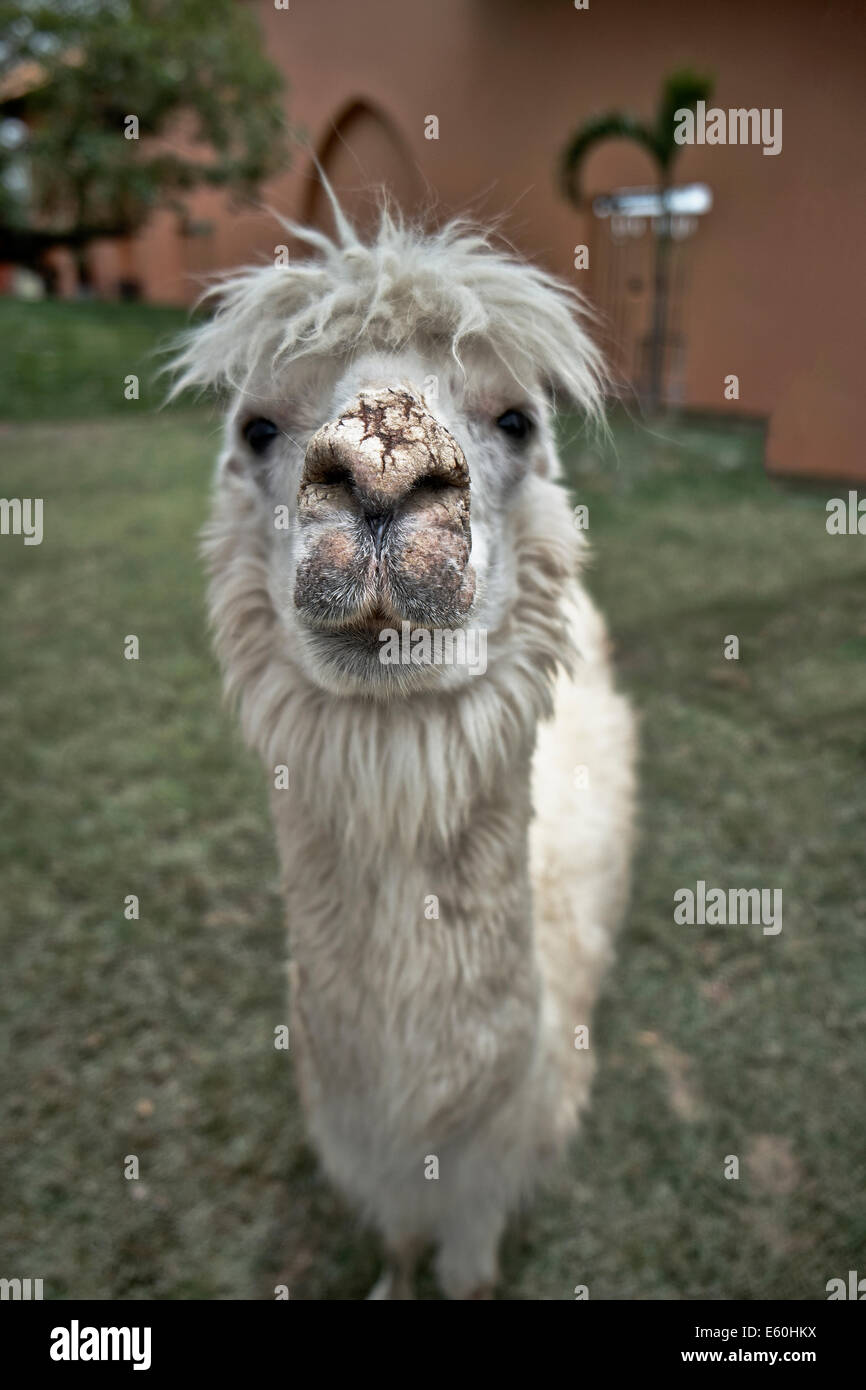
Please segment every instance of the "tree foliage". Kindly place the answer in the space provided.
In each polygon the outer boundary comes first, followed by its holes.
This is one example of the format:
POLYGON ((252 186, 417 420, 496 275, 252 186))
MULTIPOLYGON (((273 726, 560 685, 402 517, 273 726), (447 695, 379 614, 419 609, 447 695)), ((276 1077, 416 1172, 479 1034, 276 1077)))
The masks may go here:
POLYGON ((235 0, 53 0, 49 5, 27 0, 0 0, 0 227, 7 242, 80 246, 98 236, 117 236, 134 231, 157 205, 182 209, 184 194, 201 185, 224 188, 240 197, 252 195, 261 183, 287 163, 289 133, 283 112, 281 75, 265 56, 254 17, 235 0), (3 147, 3 117, 8 132, 18 120, 26 125, 26 138, 18 148, 3 147), (138 119, 138 139, 127 138, 130 115, 138 119))

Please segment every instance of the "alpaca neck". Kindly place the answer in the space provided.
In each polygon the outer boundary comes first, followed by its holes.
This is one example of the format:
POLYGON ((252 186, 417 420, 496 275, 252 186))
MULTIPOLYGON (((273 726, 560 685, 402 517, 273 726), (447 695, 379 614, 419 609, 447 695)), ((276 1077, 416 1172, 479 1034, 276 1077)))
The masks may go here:
POLYGON ((284 764, 289 768, 289 787, 302 802, 309 817, 340 846, 341 853, 379 864, 419 855, 426 850, 454 852, 471 830, 479 805, 520 804, 523 812, 511 833, 525 838, 529 815, 526 791, 541 699, 533 684, 519 693, 510 682, 508 699, 504 699, 497 682, 486 676, 460 690, 443 695, 416 696, 392 705, 334 696, 303 680, 286 706, 285 718, 268 743, 267 765, 284 764))

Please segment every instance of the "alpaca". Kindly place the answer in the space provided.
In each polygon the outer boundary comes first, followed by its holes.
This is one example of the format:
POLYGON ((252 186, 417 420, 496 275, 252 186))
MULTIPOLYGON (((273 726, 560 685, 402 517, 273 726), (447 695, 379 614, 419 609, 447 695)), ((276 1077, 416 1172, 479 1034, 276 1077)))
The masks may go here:
POLYGON ((600 420, 603 372, 579 295, 461 220, 426 233, 383 209, 377 234, 363 242, 335 203, 336 236, 286 224, 311 254, 288 265, 250 266, 217 284, 214 316, 185 335, 176 352, 176 388, 221 389, 231 401, 205 542, 212 624, 227 695, 237 703, 244 734, 266 766, 286 897, 290 955, 290 1045, 309 1132, 328 1176, 382 1236, 387 1264, 371 1298, 408 1298, 419 1253, 435 1246, 441 1288, 448 1298, 490 1298, 497 1280, 497 1251, 506 1218, 561 1151, 589 1097, 593 1052, 582 1043, 627 895, 632 829, 634 737, 631 709, 612 684, 604 624, 578 581, 585 550, 562 486, 550 419, 555 393, 600 420))

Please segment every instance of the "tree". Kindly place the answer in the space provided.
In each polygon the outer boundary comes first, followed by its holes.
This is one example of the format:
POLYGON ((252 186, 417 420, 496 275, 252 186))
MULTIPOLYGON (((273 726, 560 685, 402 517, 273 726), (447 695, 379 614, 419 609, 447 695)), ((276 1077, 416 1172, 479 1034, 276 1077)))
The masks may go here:
POLYGON ((288 163, 288 131, 282 106, 282 76, 264 56, 255 19, 234 0, 54 0, 49 5, 36 0, 0 1, 0 259, 34 265, 51 246, 64 245, 75 251, 83 274, 87 244, 96 238, 130 235, 157 206, 183 211, 184 195, 199 186, 222 187, 240 198, 252 196, 261 183, 288 163))
POLYGON ((649 152, 658 167, 661 213, 656 225, 649 369, 646 396, 648 410, 656 411, 663 400, 664 366, 668 310, 671 231, 668 198, 674 161, 681 148, 674 139, 676 111, 684 109, 694 110, 699 101, 711 99, 713 80, 684 68, 673 73, 664 81, 655 121, 649 124, 626 112, 615 111, 594 117, 579 128, 566 147, 561 160, 560 176, 563 194, 577 207, 584 206, 579 180, 587 155, 600 143, 610 138, 630 139, 649 152))

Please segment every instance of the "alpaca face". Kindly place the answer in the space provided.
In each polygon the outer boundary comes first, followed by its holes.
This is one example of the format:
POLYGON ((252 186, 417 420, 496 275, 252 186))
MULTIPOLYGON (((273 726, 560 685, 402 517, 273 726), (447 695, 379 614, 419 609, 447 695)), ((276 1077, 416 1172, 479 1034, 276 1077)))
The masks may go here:
POLYGON ((548 420, 548 394, 599 419, 605 378, 601 357, 583 326, 585 308, 579 292, 495 244, 491 235, 458 218, 428 233, 382 206, 377 233, 362 242, 330 193, 337 238, 289 222, 284 225, 310 254, 282 264, 248 266, 213 286, 216 313, 183 336, 176 350, 174 394, 191 387, 229 391, 233 398, 208 549, 212 565, 211 607, 222 661, 259 670, 266 639, 279 666, 291 663, 319 687, 335 694, 386 699, 461 686, 510 659, 532 666, 538 654, 532 633, 520 627, 525 585, 528 536, 533 527, 536 548, 550 537, 546 576, 569 572, 572 547, 564 495, 539 480, 558 471, 548 420))
POLYGON ((267 531, 271 598, 296 658, 313 682, 334 693, 391 697, 462 684, 486 670, 488 643, 505 621, 517 585, 512 522, 532 475, 550 472, 554 458, 543 392, 529 392, 502 368, 480 357, 460 367, 432 351, 363 356, 350 364, 294 363, 284 384, 269 381, 238 399, 229 428, 230 445, 224 460, 224 484, 256 489, 267 531))

